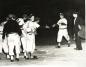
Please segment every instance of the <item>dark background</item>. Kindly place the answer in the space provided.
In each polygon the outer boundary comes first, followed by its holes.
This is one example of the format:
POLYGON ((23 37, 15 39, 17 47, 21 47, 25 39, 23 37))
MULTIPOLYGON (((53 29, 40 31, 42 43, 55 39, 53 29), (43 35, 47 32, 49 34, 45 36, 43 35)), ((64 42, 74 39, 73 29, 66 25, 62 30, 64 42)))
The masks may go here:
POLYGON ((27 14, 31 12, 35 14, 33 15, 40 17, 41 21, 41 24, 47 24, 45 23, 51 24, 56 23, 57 17, 58 19, 58 14, 59 12, 63 12, 67 14, 65 15, 71 15, 71 12, 74 10, 79 11, 81 17, 84 19, 85 15, 85 0, 0 0, 0 15, 1 19, 3 17, 5 17, 10 13, 16 14, 18 16, 22 16, 22 14, 26 13, 27 14))
POLYGON ((85 25, 85 0, 0 0, 0 23, 3 21, 5 21, 5 19, 8 15, 8 14, 12 13, 10 14, 14 14, 18 17, 20 17, 24 14, 28 14, 32 13, 36 16, 40 18, 40 22, 38 23, 42 26, 38 29, 39 41, 41 36, 44 40, 45 41, 41 40, 43 42, 45 42, 43 41, 48 42, 47 40, 49 39, 49 42, 51 38, 51 41, 54 37, 54 41, 56 40, 58 28, 57 27, 48 29, 45 29, 43 26, 47 25, 46 24, 50 26, 58 21, 59 17, 58 13, 62 12, 64 13, 66 18, 67 18, 68 22, 68 29, 70 36, 73 32, 72 31, 72 22, 71 20, 73 11, 78 11, 79 13, 79 15, 82 21, 81 24, 84 25, 85 25))

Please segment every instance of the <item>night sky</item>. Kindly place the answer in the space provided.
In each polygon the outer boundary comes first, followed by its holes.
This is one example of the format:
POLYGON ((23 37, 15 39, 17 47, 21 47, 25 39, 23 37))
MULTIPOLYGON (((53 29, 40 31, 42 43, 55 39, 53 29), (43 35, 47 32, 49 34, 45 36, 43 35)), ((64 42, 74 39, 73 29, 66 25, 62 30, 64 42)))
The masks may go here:
POLYGON ((52 21, 56 19, 57 15, 57 13, 62 12, 66 12, 70 11, 71 13, 71 11, 76 9, 76 10, 80 12, 81 17, 84 18, 85 14, 85 0, 0 0, 0 17, 5 17, 10 13, 12 13, 16 15, 17 16, 23 16, 21 15, 25 13, 28 14, 31 12, 35 14, 33 15, 40 17, 43 23, 52 23, 52 21))

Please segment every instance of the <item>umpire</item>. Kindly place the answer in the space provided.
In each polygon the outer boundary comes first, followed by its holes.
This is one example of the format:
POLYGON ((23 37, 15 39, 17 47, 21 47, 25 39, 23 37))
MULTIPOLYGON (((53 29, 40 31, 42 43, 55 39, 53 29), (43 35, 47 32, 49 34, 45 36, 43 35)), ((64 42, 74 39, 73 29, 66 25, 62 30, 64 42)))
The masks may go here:
POLYGON ((76 48, 74 49, 78 50, 82 50, 81 40, 79 36, 79 32, 81 29, 80 22, 80 18, 78 16, 78 12, 74 12, 73 14, 74 20, 74 25, 73 29, 74 27, 74 32, 75 38, 76 48))

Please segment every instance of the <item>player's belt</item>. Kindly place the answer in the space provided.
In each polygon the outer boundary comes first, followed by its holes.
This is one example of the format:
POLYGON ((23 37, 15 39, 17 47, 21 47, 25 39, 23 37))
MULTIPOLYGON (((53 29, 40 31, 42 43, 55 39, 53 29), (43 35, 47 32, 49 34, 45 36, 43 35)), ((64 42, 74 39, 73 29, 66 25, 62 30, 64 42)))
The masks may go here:
POLYGON ((26 33, 30 33, 32 32, 28 32, 26 33))
POLYGON ((6 36, 13 35, 19 35, 17 33, 13 32, 10 33, 6 36))
POLYGON ((27 34, 32 35, 32 33, 31 32, 27 32, 27 34))
POLYGON ((11 32, 8 34, 18 34, 15 32, 11 32))
POLYGON ((66 28, 58 28, 61 29, 68 29, 66 28))

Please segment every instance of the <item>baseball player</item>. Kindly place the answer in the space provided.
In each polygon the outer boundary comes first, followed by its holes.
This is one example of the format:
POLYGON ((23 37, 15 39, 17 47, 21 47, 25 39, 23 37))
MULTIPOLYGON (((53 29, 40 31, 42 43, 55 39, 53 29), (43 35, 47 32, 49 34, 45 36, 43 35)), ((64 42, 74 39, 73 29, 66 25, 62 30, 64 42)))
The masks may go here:
POLYGON ((60 48, 61 46, 62 37, 64 36, 66 39, 68 43, 68 47, 70 47, 70 43, 69 45, 70 41, 68 40, 70 40, 67 29, 67 21, 65 17, 64 19, 64 14, 62 13, 60 13, 60 19, 57 23, 58 26, 59 24, 59 29, 57 37, 58 46, 56 47, 60 48))
POLYGON ((14 15, 9 15, 9 19, 10 18, 6 24, 4 26, 2 39, 4 40, 6 36, 7 40, 8 44, 7 42, 9 48, 8 48, 11 62, 15 61, 14 60, 14 46, 15 48, 16 52, 15 50, 16 54, 16 60, 19 61, 20 47, 20 40, 21 32, 20 28, 18 24, 13 16, 14 15))
POLYGON ((2 34, 3 28, 0 24, 0 58, 1 60, 2 48, 2 34))
POLYGON ((2 46, 1 50, 1 52, 3 48, 5 55, 6 53, 6 58, 9 59, 10 57, 8 53, 8 47, 7 40, 6 36, 4 40, 2 40, 2 35, 4 26, 7 22, 9 18, 7 16, 6 21, 2 22, 0 28, 0 33, 1 35, 0 36, 2 41, 1 44, 1 48, 2 46))
MULTIPOLYGON (((17 21, 19 25, 22 32, 23 34, 23 29, 22 28, 24 24, 24 19, 22 18, 18 18, 17 21)), ((20 38, 21 45, 22 47, 22 40, 21 42, 22 35, 20 38)), ((21 52, 23 52, 23 50, 24 49, 20 48, 21 52)))
MULTIPOLYGON (((37 27, 38 29, 39 25, 40 24, 35 23, 34 20, 34 16, 32 16, 29 21, 26 22, 23 27, 25 34, 24 38, 22 38, 22 40, 24 47, 24 52, 25 50, 24 55, 24 56, 26 59, 30 59, 32 56, 33 51, 34 53, 35 47, 35 32, 37 27)), ((36 55, 35 57, 37 58, 36 55)))

